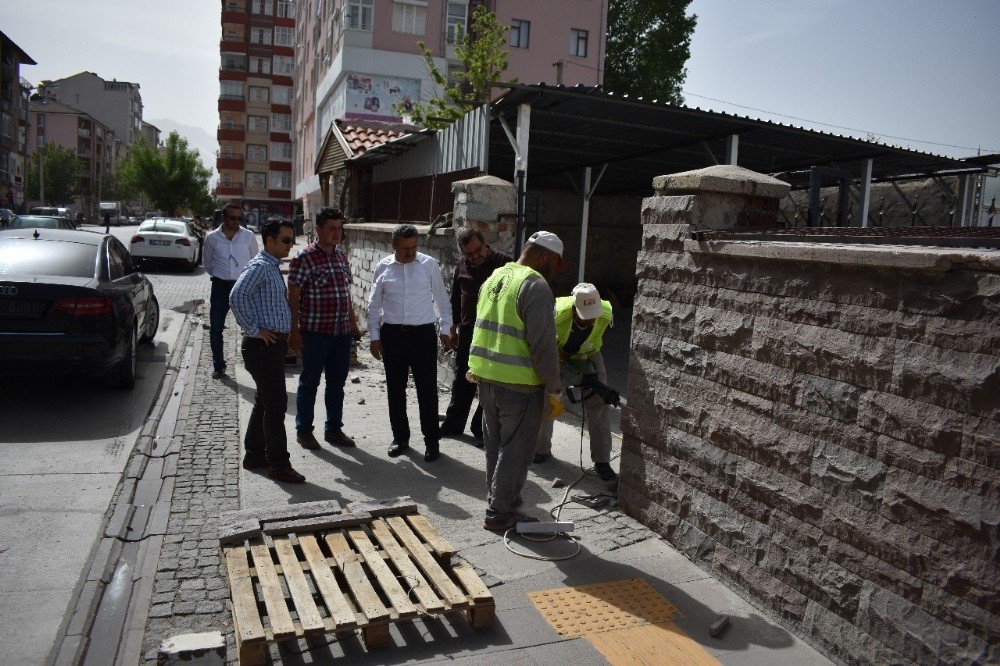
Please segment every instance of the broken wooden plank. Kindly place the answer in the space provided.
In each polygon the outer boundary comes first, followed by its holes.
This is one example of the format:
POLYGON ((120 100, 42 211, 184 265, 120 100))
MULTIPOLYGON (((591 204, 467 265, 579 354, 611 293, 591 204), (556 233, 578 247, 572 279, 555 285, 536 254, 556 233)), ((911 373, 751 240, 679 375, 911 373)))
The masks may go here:
POLYGON ((485 602, 493 599, 493 595, 482 581, 472 566, 464 560, 460 560, 452 566, 451 572, 465 591, 474 602, 485 602))
POLYGON ((286 583, 288 588, 304 634, 321 633, 325 632, 325 624, 313 599, 308 582, 300 566, 293 546, 287 537, 279 537, 274 540, 275 549, 282 568, 286 583))
POLYGON ((372 519, 368 513, 352 513, 350 514, 337 514, 302 518, 293 520, 271 521, 265 521, 262 526, 262 530, 265 534, 273 536, 301 532, 314 532, 337 528, 366 524, 372 519))
POLYGON ((420 514, 407 515, 406 520, 414 531, 418 534, 427 545, 431 552, 437 556, 438 560, 442 567, 448 569, 451 565, 451 559, 455 552, 455 548, 443 537, 436 530, 431 524, 426 517, 420 514))
POLYGON ((363 512, 368 513, 373 517, 396 516, 414 514, 418 512, 418 507, 408 495, 400 497, 381 500, 376 500, 355 502, 348 505, 345 510, 346 513, 354 513, 363 512))
POLYGON ((400 618, 412 617, 417 614, 417 608, 409 599, 407 593, 400 584, 396 577, 383 558, 382 553, 375 548, 364 529, 355 527, 347 530, 347 534, 356 549, 362 556, 391 603, 400 618))
POLYGON ((448 607, 438 596, 413 562, 405 550, 394 537, 383 519, 376 519, 370 527, 373 534, 385 553, 389 555, 398 571, 407 579, 407 583, 421 604, 427 612, 439 612, 448 607))
POLYGON ((438 591, 445 601, 454 607, 463 607, 469 604, 467 597, 450 579, 424 545, 412 531, 409 526, 402 517, 392 516, 385 519, 393 532, 413 557, 417 564, 438 591))
POLYGON ((331 618, 337 629, 356 627, 358 623, 354 608, 340 588, 335 576, 313 535, 298 537, 299 544, 309 563, 312 576, 328 610, 331 618))
POLYGON ((355 599, 361 611, 367 618, 369 622, 375 622, 389 618, 390 614, 383 604, 377 593, 369 581, 361 564, 362 557, 353 551, 341 531, 327 533, 324 538, 355 599))
POLYGON ((251 544, 251 552, 271 626, 275 641, 295 637, 295 629, 286 604, 282 588, 267 546, 261 543, 251 544))

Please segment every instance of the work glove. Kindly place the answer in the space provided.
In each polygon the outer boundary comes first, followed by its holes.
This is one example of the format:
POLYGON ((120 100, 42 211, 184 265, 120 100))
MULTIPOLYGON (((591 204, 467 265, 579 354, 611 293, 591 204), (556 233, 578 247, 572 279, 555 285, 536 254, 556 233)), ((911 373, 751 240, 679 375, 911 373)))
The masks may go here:
POLYGON ((551 393, 547 395, 550 409, 546 416, 548 419, 556 419, 565 409, 564 404, 561 398, 561 392, 559 393, 551 393))

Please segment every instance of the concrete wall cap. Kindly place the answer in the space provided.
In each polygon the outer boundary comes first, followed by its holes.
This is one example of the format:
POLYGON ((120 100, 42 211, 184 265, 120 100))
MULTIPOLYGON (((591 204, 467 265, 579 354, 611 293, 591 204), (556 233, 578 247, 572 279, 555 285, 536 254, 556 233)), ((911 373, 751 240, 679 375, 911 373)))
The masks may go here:
POLYGON ((714 192, 726 194, 759 196, 779 199, 784 197, 790 189, 789 184, 777 179, 742 167, 730 165, 718 165, 700 169, 672 174, 658 176, 653 179, 653 187, 658 196, 699 192, 714 192))
POLYGON ((515 188, 512 182, 490 175, 481 176, 469 179, 456 181, 451 185, 452 193, 467 191, 470 187, 483 186, 509 187, 515 188))

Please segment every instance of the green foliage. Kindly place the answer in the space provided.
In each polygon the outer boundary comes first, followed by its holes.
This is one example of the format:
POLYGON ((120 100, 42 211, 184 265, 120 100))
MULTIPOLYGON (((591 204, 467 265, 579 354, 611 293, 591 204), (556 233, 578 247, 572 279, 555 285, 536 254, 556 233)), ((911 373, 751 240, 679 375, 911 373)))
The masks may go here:
POLYGON ((167 215, 177 215, 182 208, 192 207, 197 203, 202 203, 208 195, 208 182, 212 172, 202 164, 198 150, 189 150, 187 141, 175 132, 171 132, 162 150, 143 142, 132 147, 121 166, 121 182, 124 187, 143 193, 155 209, 165 211, 167 215))
POLYGON ((461 35, 456 43, 455 52, 464 69, 452 83, 437 67, 431 51, 427 49, 423 41, 417 41, 433 81, 444 90, 443 97, 434 98, 425 103, 416 103, 409 109, 400 104, 393 105, 397 114, 411 116, 415 124, 431 128, 443 128, 463 116, 467 109, 489 101, 492 86, 501 81, 508 65, 508 52, 506 46, 506 28, 498 23, 496 15, 488 10, 485 5, 478 5, 473 13, 470 33, 461 35))
POLYGON ((84 174, 83 166, 73 150, 53 143, 48 143, 41 149, 32 154, 26 176, 26 198, 30 200, 40 199, 39 159, 41 161, 44 180, 44 203, 62 204, 70 202, 74 196, 81 193, 81 179, 84 174))
POLYGON ((139 192, 126 176, 125 169, 125 160, 114 166, 112 170, 104 176, 101 186, 100 197, 102 201, 131 201, 137 198, 139 192))
POLYGON ((685 63, 690 55, 691 36, 697 23, 697 15, 687 16, 686 11, 691 0, 609 0, 604 87, 612 92, 677 104, 684 103, 681 88, 686 77, 685 63))

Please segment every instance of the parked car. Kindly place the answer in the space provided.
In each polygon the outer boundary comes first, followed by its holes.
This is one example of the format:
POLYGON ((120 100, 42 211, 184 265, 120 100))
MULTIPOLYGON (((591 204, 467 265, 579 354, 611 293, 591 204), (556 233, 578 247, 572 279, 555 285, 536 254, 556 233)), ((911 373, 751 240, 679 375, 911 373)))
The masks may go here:
POLYGON ((0 374, 58 374, 77 372, 89 375, 105 375, 115 387, 132 388, 135 382, 137 345, 152 340, 159 326, 159 306, 150 281, 138 271, 124 245, 113 236, 87 231, 34 228, 0 233, 0 357, 0 374))
POLYGON ((7 229, 27 229, 31 228, 40 229, 62 229, 73 230, 75 227, 72 221, 61 217, 42 215, 24 215, 14 217, 7 229))
POLYGON ((130 251, 133 258, 137 260, 148 260, 181 262, 186 270, 193 271, 201 261, 201 242, 192 227, 182 220, 166 218, 154 218, 141 223, 131 240, 130 251))

